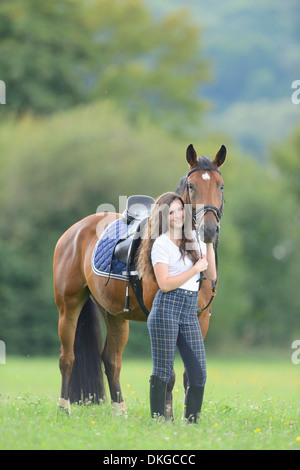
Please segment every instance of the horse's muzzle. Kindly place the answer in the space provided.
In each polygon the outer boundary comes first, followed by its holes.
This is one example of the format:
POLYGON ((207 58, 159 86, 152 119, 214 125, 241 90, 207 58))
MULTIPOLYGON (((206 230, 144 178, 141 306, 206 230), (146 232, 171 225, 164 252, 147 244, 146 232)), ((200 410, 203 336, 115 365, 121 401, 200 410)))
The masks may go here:
POLYGON ((203 229, 204 235, 204 242, 207 243, 214 243, 216 240, 219 234, 219 225, 216 223, 215 223, 211 225, 204 224, 204 231, 203 229))
POLYGON ((214 206, 210 206, 206 205, 196 211, 195 218, 194 220, 197 232, 197 236, 201 238, 205 243, 214 243, 219 235, 220 227, 220 211, 214 206))

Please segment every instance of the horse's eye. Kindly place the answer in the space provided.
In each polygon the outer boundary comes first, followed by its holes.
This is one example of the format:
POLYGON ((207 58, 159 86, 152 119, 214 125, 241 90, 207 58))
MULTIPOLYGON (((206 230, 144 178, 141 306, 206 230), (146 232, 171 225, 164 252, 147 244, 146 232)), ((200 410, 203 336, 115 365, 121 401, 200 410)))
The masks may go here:
POLYGON ((222 190, 223 192, 224 188, 224 184, 223 182, 220 186, 220 190, 222 190))
POLYGON ((196 189, 195 188, 192 184, 188 184, 188 189, 192 191, 196 189))

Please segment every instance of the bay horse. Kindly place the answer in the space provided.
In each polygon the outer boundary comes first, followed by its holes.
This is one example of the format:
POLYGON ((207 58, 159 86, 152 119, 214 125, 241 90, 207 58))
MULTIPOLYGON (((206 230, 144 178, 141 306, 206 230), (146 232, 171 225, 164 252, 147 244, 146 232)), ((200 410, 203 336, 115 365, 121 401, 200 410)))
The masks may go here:
MULTIPOLYGON (((55 301, 59 312, 58 332, 61 344, 59 363, 62 379, 61 394, 57 405, 70 414, 70 403, 85 401, 99 402, 105 396, 101 362, 103 362, 108 383, 113 408, 120 414, 126 409, 120 385, 120 377, 122 354, 128 339, 129 331, 129 320, 146 322, 147 318, 131 287, 128 288, 131 305, 130 311, 124 312, 125 281, 112 278, 107 284, 107 279, 96 274, 93 270, 91 261, 94 248, 106 226, 123 215, 105 212, 88 216, 70 227, 58 241, 54 252, 53 269, 55 301), (99 310, 102 314, 106 325, 106 341, 103 349, 99 310)), ((219 169, 226 160, 226 148, 222 145, 212 161, 206 157, 198 157, 193 145, 189 145, 186 152, 186 160, 189 166, 187 174, 180 181, 176 192, 181 195, 185 203, 191 205, 196 226, 202 228, 202 237, 206 243, 217 243, 224 199, 223 191, 224 183, 219 169)), ((204 339, 209 326, 210 310, 216 291, 216 281, 203 280, 198 299, 198 318, 204 339)), ((157 283, 151 279, 141 279, 144 306, 150 311, 153 300, 158 288, 157 283)), ((174 373, 167 389, 167 404, 172 407, 172 394, 175 378, 174 373)))

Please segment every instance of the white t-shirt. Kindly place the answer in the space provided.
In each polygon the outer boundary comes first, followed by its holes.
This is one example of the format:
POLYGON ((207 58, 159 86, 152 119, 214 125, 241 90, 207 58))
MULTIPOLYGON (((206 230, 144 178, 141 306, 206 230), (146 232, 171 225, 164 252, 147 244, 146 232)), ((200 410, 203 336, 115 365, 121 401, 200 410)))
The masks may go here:
MULTIPOLYGON (((186 255, 183 259, 179 247, 173 242, 170 239, 166 234, 163 234, 157 238, 154 243, 151 252, 151 261, 153 266, 159 262, 164 263, 169 265, 169 276, 171 277, 186 271, 191 268, 194 264, 190 258, 186 255)), ((200 273, 197 273, 183 284, 179 288, 191 291, 198 291, 199 287, 199 281, 200 273)), ((200 248, 203 255, 206 254, 206 244, 200 240, 200 248)), ((198 242, 196 247, 199 247, 198 242)))

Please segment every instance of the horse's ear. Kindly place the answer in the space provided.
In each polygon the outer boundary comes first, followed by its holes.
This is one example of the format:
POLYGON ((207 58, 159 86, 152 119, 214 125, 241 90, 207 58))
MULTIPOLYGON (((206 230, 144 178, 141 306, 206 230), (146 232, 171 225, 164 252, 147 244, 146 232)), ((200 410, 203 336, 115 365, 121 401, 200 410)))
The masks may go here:
POLYGON ((213 161, 213 162, 218 168, 222 166, 226 159, 226 157, 227 151, 225 146, 223 144, 220 149, 216 155, 213 161))
POLYGON ((189 164, 191 167, 197 164, 197 154, 192 144, 190 144, 187 149, 186 154, 186 159, 189 164))

